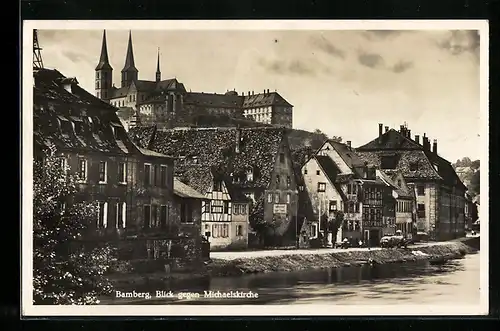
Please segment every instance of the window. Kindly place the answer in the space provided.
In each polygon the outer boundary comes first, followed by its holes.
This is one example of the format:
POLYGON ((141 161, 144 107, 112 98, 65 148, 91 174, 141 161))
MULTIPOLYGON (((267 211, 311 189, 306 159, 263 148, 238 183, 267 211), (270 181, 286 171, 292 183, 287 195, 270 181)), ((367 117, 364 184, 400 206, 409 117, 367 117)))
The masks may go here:
POLYGON ((78 176, 79 180, 83 182, 87 181, 87 160, 83 159, 80 159, 79 161, 79 165, 78 176))
POLYGON ((151 184, 155 186, 159 186, 159 182, 160 178, 159 173, 159 169, 158 165, 153 165, 152 177, 151 184))
POLYGON ((248 182, 252 182, 253 180, 253 171, 252 169, 248 169, 246 172, 246 177, 248 182))
POLYGON ((160 168, 160 186, 163 187, 168 187, 167 176, 167 166, 165 165, 161 165, 160 168))
POLYGON ((291 194, 289 193, 287 193, 286 198, 287 204, 290 204, 291 200, 291 194))
POLYGON ((318 192, 325 192, 326 190, 326 183, 318 183, 318 192))
POLYGON ((229 202, 227 201, 223 201, 223 212, 224 214, 228 214, 229 212, 229 202))
POLYGON ((221 200, 212 200, 211 203, 211 213, 215 213, 218 214, 223 213, 223 201, 221 200))
POLYGON ((418 204, 417 209, 417 216, 420 218, 425 218, 425 204, 418 204))
POLYGON ((240 207, 240 213, 241 215, 245 215, 246 213, 246 206, 245 204, 241 204, 240 207))
POLYGON ((99 202, 98 215, 98 220, 97 227, 98 229, 107 228, 107 202, 99 202))
POLYGON ((273 199, 271 192, 270 194, 269 192, 267 202, 270 203, 272 203, 273 199))
POLYGON ((304 170, 304 174, 308 174, 308 171, 306 167, 304 170))
POLYGON ((149 205, 144 205, 143 210, 144 224, 144 228, 150 228, 151 226, 151 206, 149 205))
POLYGON ((417 171, 418 169, 418 162, 410 162, 409 167, 411 172, 412 171, 417 171))
POLYGON ((167 206, 165 205, 161 205, 160 210, 160 227, 165 228, 167 224, 168 212, 167 206))
POLYGON ((288 189, 291 185, 291 177, 289 176, 287 176, 287 187, 288 189))
POLYGON ((398 160, 396 156, 392 155, 388 156, 382 156, 381 159, 381 168, 384 169, 395 169, 397 165, 398 160))
POLYGON ((320 175, 320 170, 317 170, 316 173, 316 175, 320 175))
POLYGON ((336 211, 337 209, 337 201, 329 201, 329 211, 336 211))
POLYGON ((280 195, 279 193, 275 193, 275 195, 274 199, 275 197, 274 201, 275 203, 279 203, 280 201, 280 195))
POLYGON ((311 224, 310 229, 310 234, 311 238, 316 238, 317 236, 317 225, 315 224, 311 224))
POLYGON ((99 183, 106 183, 107 181, 107 162, 103 161, 100 161, 99 164, 99 183))
POLYGON ((285 163, 285 157, 284 153, 280 153, 279 159, 280 157, 280 163, 285 163))
POLYGON ((182 202, 180 207, 181 209, 181 223, 193 223, 192 213, 192 209, 189 203, 190 202, 182 202))
POLYGON ((243 226, 241 225, 237 225, 236 228, 236 236, 243 236, 243 226))
POLYGON ((425 194, 425 189, 424 185, 418 185, 417 188, 417 194, 420 196, 424 196, 425 194))
POLYGON ((157 227, 158 225, 158 206, 156 205, 152 205, 151 212, 151 222, 152 227, 157 227))
POLYGON ((144 185, 147 186, 151 185, 151 164, 146 164, 145 162, 144 167, 144 185))
POLYGON ((76 135, 81 135, 82 133, 82 123, 78 121, 77 121, 73 122, 73 124, 74 130, 76 135))
POLYGON ((233 204, 233 215, 239 215, 240 213, 240 205, 238 204, 233 204))
POLYGON ((121 161, 118 165, 118 179, 119 183, 124 184, 127 182, 126 165, 126 163, 122 162, 121 161))
POLYGON ((117 229, 124 229, 126 226, 126 203, 117 203, 116 206, 116 211, 115 213, 116 217, 115 224, 117 229))
POLYGON ((65 172, 67 169, 67 159, 64 157, 60 157, 58 160, 59 165, 65 172))

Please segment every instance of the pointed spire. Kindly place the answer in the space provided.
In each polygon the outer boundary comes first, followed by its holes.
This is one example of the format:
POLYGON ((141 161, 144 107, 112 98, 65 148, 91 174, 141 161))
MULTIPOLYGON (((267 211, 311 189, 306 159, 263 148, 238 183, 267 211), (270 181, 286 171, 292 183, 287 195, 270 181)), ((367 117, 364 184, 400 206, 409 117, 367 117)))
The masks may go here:
POLYGON ((156 80, 157 82, 161 81, 161 77, 160 64, 160 50, 158 46, 157 64, 156 75, 156 80))
POLYGON ((127 51, 125 63, 124 67, 121 72, 128 71, 138 71, 136 67, 135 68, 135 63, 134 59, 132 42, 131 31, 129 31, 129 37, 127 51))
POLYGON ((103 33, 103 37, 102 42, 100 59, 98 64, 95 70, 104 70, 102 69, 112 70, 112 68, 109 62, 108 54, 107 49, 106 32, 104 29, 103 33))

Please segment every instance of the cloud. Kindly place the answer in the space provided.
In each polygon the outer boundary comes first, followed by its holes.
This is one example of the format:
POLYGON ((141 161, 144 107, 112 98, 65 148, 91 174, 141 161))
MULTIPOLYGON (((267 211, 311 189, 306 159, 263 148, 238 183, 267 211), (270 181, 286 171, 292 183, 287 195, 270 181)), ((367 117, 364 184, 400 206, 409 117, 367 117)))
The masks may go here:
POLYGON ((262 58, 258 60, 258 64, 269 72, 282 75, 288 74, 292 74, 306 76, 313 76, 318 72, 319 67, 315 66, 313 61, 307 62, 302 60, 296 59, 288 61, 282 60, 267 60, 262 58))
POLYGON ((74 63, 85 62, 90 62, 90 58, 86 55, 79 52, 75 52, 70 50, 65 50, 61 52, 63 53, 62 54, 74 63))
POLYGON ((451 31, 449 35, 445 38, 439 41, 438 44, 441 48, 446 50, 455 55, 460 55, 467 52, 471 53, 475 55, 479 55, 480 35, 478 30, 454 30, 456 31, 451 31))
POLYGON ((362 65, 371 68, 376 69, 385 67, 385 62, 381 55, 373 53, 362 53, 358 55, 358 62, 362 65))
POLYGON ((413 67, 413 62, 409 61, 405 61, 401 60, 392 66, 391 69, 394 73, 400 73, 404 72, 413 67))
POLYGON ((363 37, 369 40, 374 40, 378 39, 378 40, 390 38, 397 36, 407 31, 395 30, 370 30, 368 31, 363 31, 362 33, 363 37))
POLYGON ((344 59, 345 55, 345 52, 341 49, 335 46, 331 43, 325 38, 324 37, 318 38, 316 37, 311 39, 311 44, 320 50, 332 56, 339 58, 344 59))

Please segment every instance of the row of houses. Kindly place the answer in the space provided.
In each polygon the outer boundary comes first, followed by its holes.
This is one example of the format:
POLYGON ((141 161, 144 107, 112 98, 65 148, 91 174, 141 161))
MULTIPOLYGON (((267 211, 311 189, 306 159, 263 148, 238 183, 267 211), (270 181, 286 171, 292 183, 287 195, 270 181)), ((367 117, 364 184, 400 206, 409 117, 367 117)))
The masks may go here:
POLYGON ((160 129, 155 125, 131 128, 128 133, 120 122, 115 107, 95 97, 80 87, 76 79, 66 77, 56 70, 40 69, 34 71, 34 129, 35 157, 42 157, 50 150, 60 156, 61 164, 79 175, 79 194, 75 199, 99 202, 99 214, 93 227, 95 236, 103 238, 146 238, 145 254, 160 247, 167 239, 180 242, 190 256, 199 256, 202 240, 209 240, 212 249, 244 249, 251 245, 283 246, 310 245, 312 240, 323 238, 325 244, 331 245, 345 237, 360 239, 373 246, 384 236, 399 230, 407 234, 425 233, 435 240, 446 240, 464 235, 466 215, 465 187, 448 161, 437 154, 437 140, 431 146, 429 137, 411 136, 411 132, 405 124, 397 130, 379 124, 378 135, 365 145, 353 149, 350 142, 325 141, 321 147, 297 158, 289 143, 289 129, 273 127, 233 128, 190 128, 160 129))

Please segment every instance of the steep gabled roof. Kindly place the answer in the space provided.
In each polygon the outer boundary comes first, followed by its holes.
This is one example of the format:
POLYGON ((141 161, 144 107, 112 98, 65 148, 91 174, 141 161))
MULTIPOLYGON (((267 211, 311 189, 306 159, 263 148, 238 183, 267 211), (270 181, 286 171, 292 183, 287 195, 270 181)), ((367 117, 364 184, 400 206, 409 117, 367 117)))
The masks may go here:
POLYGON ((442 180, 448 185, 455 186, 457 185, 466 188, 457 175, 450 162, 404 135, 400 132, 392 129, 375 139, 364 145, 356 148, 357 154, 365 161, 380 167, 382 155, 389 153, 396 155, 398 159, 396 169, 400 170, 405 178, 425 180, 442 180), (417 170, 410 170, 410 164, 417 165, 417 170))
POLYGON ((95 97, 77 85, 76 79, 69 79, 56 70, 43 69, 34 72, 35 83, 34 90, 34 124, 33 131, 35 144, 41 148, 46 148, 52 146, 58 149, 88 151, 121 154, 138 153, 137 147, 130 141, 116 113, 116 108, 95 97), (118 139, 115 138, 114 131, 118 135, 118 139))
POLYGON ((401 149, 410 149, 421 150, 423 147, 411 139, 403 135, 399 132, 393 129, 391 129, 386 132, 379 138, 378 137, 374 139, 366 144, 355 149, 358 151, 367 151, 385 149, 383 150, 394 149, 396 150, 401 149))

